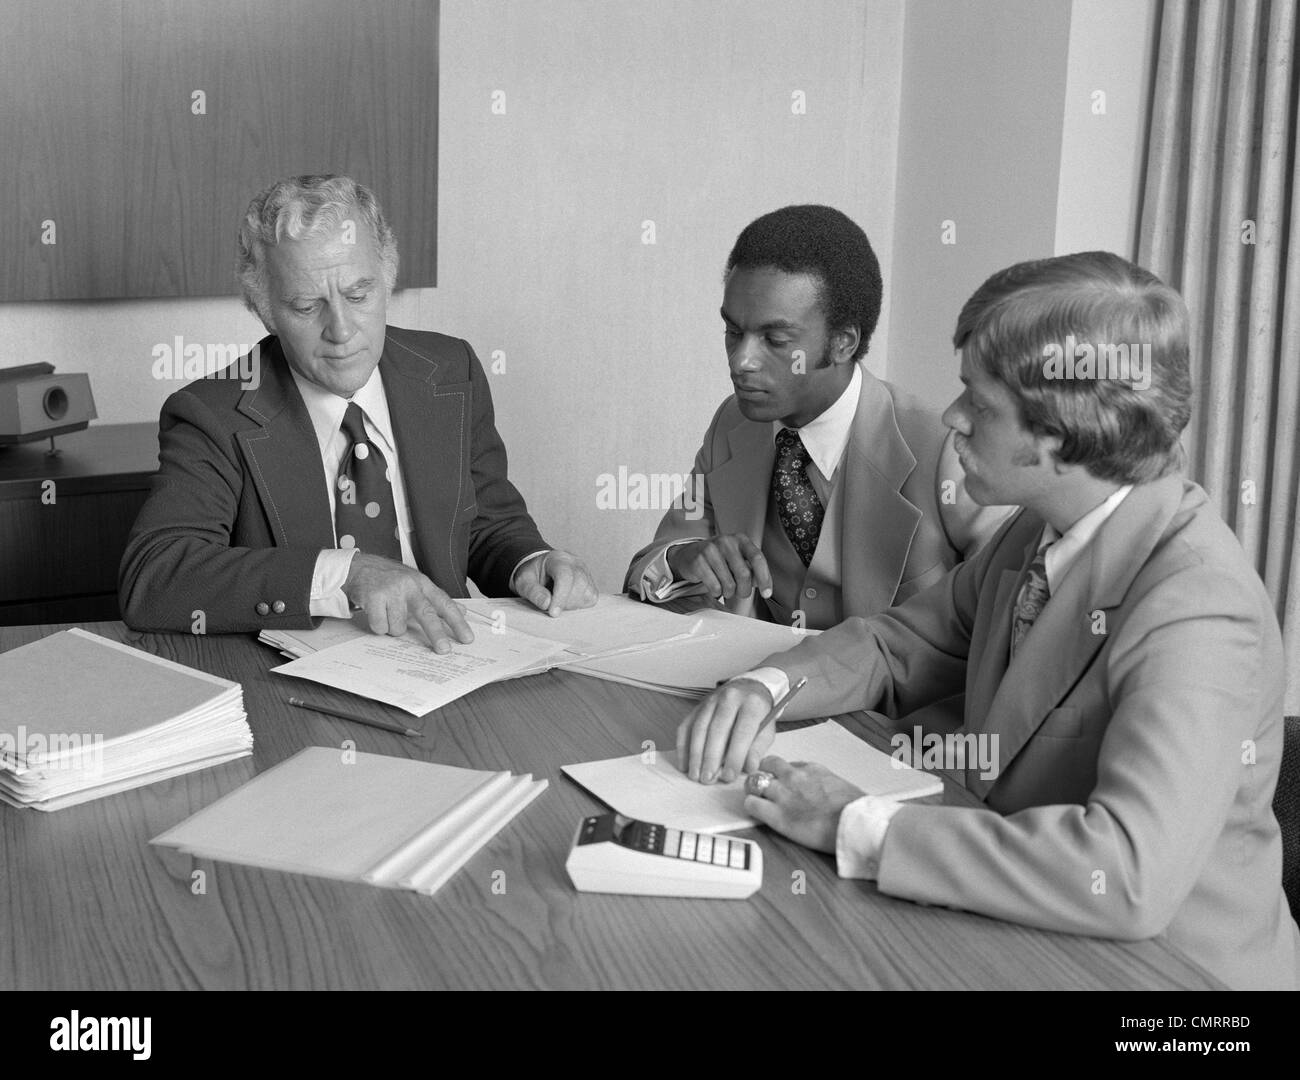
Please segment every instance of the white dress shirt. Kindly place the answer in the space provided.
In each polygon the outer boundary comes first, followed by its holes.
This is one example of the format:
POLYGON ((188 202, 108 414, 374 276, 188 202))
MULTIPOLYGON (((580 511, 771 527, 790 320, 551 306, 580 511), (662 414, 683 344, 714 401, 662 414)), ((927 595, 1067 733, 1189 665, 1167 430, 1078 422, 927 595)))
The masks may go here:
MULTIPOLYGON (((381 375, 377 366, 365 384, 348 400, 304 379, 295 370, 291 373, 307 408, 316 435, 322 463, 323 480, 328 494, 331 523, 334 519, 336 504, 336 483, 340 463, 348 447, 348 439, 340 427, 350 401, 361 407, 366 436, 377 445, 386 459, 398 523, 398 534, 403 564, 417 568, 411 541, 411 518, 381 375)), ((309 609, 311 616, 350 617, 350 604, 342 591, 356 550, 334 548, 319 552, 314 570, 309 609)))
MULTIPOLYGON (((823 505, 828 505, 836 472, 842 460, 850 438, 862 387, 861 370, 854 364, 850 383, 832 405, 802 427, 789 429, 798 433, 810 457, 809 480, 823 505)), ((696 586, 696 582, 675 581, 667 560, 669 550, 680 545, 699 542, 700 536, 671 541, 648 564, 639 583, 641 599, 662 603, 696 586)), ((772 425, 772 441, 787 426, 773 420, 772 425)))
MULTIPOLYGON (((874 880, 878 877, 880 856, 890 819, 905 804, 887 797, 866 795, 847 805, 841 813, 838 825, 836 847, 837 869, 841 877, 874 880)), ((1045 523, 1038 551, 1046 547, 1045 564, 1049 595, 1055 592, 1087 545, 1132 489, 1132 484, 1122 486, 1100 504, 1082 516, 1062 535, 1049 523, 1045 523)), ((767 666, 736 677, 756 679, 767 688, 776 702, 789 688, 788 677, 779 669, 767 666)))
MULTIPOLYGON (((367 381, 350 399, 345 399, 310 382, 291 369, 291 373, 307 408, 317 439, 332 523, 336 507, 336 484, 340 463, 348 447, 348 439, 340 427, 349 403, 356 403, 362 411, 364 429, 369 440, 375 442, 386 459, 398 523, 398 536, 403 564, 418 570, 411 539, 412 523, 382 377, 377 366, 367 381)), ((343 589, 356 549, 340 549, 336 547, 319 552, 314 569, 309 607, 309 615, 348 618, 352 609, 343 589)), ((549 549, 543 549, 526 556, 516 564, 510 579, 512 589, 519 570, 533 559, 548 553, 549 549)))

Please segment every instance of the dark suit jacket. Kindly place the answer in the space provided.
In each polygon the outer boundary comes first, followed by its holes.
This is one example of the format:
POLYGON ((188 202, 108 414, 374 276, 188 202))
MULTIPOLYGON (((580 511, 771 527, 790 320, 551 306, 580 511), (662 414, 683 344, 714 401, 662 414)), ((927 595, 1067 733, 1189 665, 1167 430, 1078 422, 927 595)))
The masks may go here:
POLYGON ((965 732, 998 742, 998 775, 986 778, 968 766, 965 782, 988 809, 905 805, 891 820, 880 855, 879 889, 894 896, 960 908, 1052 930, 1124 939, 1161 935, 1233 987, 1298 988, 1300 936, 1281 888, 1281 834, 1271 806, 1282 753, 1283 654, 1277 620, 1266 592, 1235 538, 1196 485, 1172 476, 1133 488, 1069 569, 1013 660, 1008 662, 1012 607, 1042 530, 1042 519, 1022 510, 978 553, 933 588, 872 619, 853 619, 766 662, 809 684, 787 713, 792 718, 877 708, 896 719, 937 699, 965 690, 965 732))
MULTIPOLYGON (((319 550, 334 547, 334 534, 317 441, 309 415, 275 336, 260 342, 260 385, 248 390, 235 379, 210 376, 185 386, 165 401, 160 418, 160 471, 129 538, 120 571, 120 599, 125 621, 138 630, 190 631, 202 610, 208 633, 308 627, 311 579, 319 550)), ((465 597, 467 575, 487 595, 508 595, 510 575, 520 559, 547 546, 507 474, 506 450, 497 432, 486 374, 468 343, 445 335, 389 327, 380 367, 412 521, 412 545, 419 569, 452 596, 465 597)))

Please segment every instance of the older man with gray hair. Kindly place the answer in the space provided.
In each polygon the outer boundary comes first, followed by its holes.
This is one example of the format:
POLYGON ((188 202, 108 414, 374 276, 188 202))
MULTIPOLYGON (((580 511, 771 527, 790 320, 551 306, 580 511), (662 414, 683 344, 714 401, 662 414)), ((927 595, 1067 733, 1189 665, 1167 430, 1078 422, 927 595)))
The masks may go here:
POLYGON ((309 627, 315 618, 363 610, 374 633, 400 634, 417 623, 438 651, 473 638, 456 598, 467 596, 467 577, 489 596, 515 594, 552 613, 595 603, 595 587, 582 561, 545 543, 509 477, 484 369, 465 340, 386 325, 386 306, 397 276, 397 243, 372 192, 344 176, 301 176, 277 182, 253 199, 238 232, 238 273, 246 304, 270 331, 238 369, 258 368, 259 379, 244 386, 220 372, 187 385, 165 401, 160 418, 160 470, 127 544, 121 567, 120 596, 125 622, 139 630, 227 632, 309 627))

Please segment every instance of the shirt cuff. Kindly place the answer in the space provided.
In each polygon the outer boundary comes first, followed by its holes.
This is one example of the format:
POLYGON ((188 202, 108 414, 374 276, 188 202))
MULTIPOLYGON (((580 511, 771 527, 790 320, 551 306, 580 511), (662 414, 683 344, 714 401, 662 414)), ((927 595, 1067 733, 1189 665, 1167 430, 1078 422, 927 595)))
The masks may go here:
POLYGON ((525 565, 532 560, 550 553, 553 549, 541 549, 526 555, 517 562, 509 578, 509 586, 510 590, 518 595, 515 585, 515 580, 516 576, 525 565))
POLYGON ((350 604, 343 590, 356 548, 346 549, 324 549, 319 552, 314 568, 309 605, 309 614, 314 617, 324 617, 351 618, 350 604))
POLYGON ((663 603, 698 587, 698 582, 674 581, 672 572, 668 564, 668 552, 673 548, 700 541, 704 537, 691 537, 669 542, 661 550, 647 565, 643 572, 639 585, 641 599, 646 602, 663 603))
POLYGON ((840 877, 873 880, 878 879, 880 857, 890 820, 903 804, 899 801, 884 797, 866 795, 849 804, 842 810, 838 824, 836 846, 837 871, 840 877))
POLYGON ((788 691, 790 684, 788 676, 780 669, 773 667, 765 667, 749 671, 733 677, 732 681, 743 678, 751 679, 760 683, 768 689, 774 703, 779 701, 788 691))

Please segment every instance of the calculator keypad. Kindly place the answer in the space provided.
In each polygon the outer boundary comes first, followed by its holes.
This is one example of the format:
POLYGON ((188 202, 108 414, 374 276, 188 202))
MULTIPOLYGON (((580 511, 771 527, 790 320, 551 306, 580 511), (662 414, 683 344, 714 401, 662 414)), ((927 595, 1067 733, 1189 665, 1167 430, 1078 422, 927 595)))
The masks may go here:
POLYGON ((588 819, 579 838, 579 843, 586 843, 601 839, 608 839, 634 850, 705 864, 747 871, 751 865, 749 843, 724 836, 685 831, 614 815, 606 815, 617 821, 606 829, 598 827, 605 824, 605 819, 595 817, 588 819))

